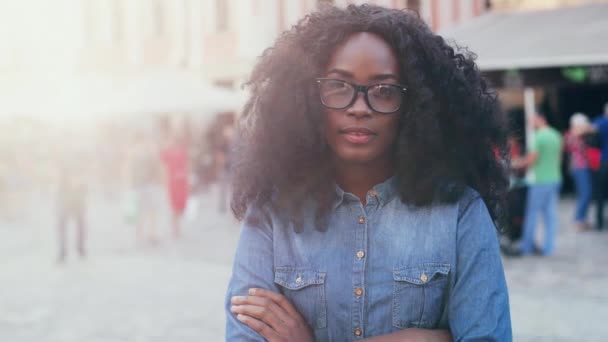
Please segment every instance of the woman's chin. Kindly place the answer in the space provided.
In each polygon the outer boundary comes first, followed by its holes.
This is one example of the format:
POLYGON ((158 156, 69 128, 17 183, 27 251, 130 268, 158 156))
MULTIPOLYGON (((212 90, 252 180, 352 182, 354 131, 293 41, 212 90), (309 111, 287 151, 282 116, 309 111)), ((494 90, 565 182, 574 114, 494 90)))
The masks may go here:
POLYGON ((374 155, 367 153, 343 153, 338 155, 339 161, 345 164, 354 165, 363 165, 371 163, 376 159, 374 155))

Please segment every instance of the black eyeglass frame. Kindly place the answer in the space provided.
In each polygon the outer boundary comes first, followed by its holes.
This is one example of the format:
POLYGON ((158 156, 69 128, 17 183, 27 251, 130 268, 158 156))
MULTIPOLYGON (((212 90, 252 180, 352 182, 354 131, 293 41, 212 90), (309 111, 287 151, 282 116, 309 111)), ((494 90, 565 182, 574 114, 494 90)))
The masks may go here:
POLYGON ((323 81, 338 81, 347 84, 352 87, 355 91, 353 96, 350 102, 346 105, 342 107, 332 107, 323 102, 323 98, 319 93, 320 97, 321 104, 327 108, 337 110, 343 110, 353 105, 357 98, 359 93, 362 92, 364 95, 364 99, 368 107, 374 111, 383 114, 394 114, 400 110, 403 102, 403 96, 401 102, 397 108, 393 111, 389 112, 385 112, 376 110, 370 103, 368 95, 369 88, 380 86, 388 86, 398 88, 405 94, 408 88, 403 85, 399 84, 384 83, 380 83, 369 85, 360 85, 345 81, 340 79, 330 78, 315 78, 316 82, 318 85, 320 90, 323 81))

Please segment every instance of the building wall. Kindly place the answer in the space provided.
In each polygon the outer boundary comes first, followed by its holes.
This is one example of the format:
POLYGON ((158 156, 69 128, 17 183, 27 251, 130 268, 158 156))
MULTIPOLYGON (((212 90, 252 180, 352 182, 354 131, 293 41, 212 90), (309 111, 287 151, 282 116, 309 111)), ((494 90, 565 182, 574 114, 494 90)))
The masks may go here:
MULTIPOLYGON (((271 46, 274 40, 283 31, 289 28, 308 13, 319 6, 320 1, 316 0, 229 0, 230 7, 229 11, 238 19, 231 23, 230 33, 213 30, 207 33, 205 44, 207 63, 205 63, 205 75, 212 80, 218 80, 223 83, 227 80, 233 80, 233 84, 238 85, 247 75, 265 48, 271 46)), ((423 0, 419 1, 397 0, 333 0, 332 3, 337 6, 368 3, 399 9, 407 8, 416 2, 419 4, 421 17, 436 31, 461 23, 485 12, 484 0, 423 0)), ((211 21, 218 15, 212 10, 208 10, 205 21, 211 21)))
POLYGON ((607 0, 492 0, 491 4, 493 10, 528 10, 551 9, 568 6, 577 6, 595 3, 607 3, 607 0))
MULTIPOLYGON (((34 79, 42 72, 68 73, 73 75, 99 73, 110 77, 141 73, 158 68, 187 70, 219 84, 236 86, 244 80, 265 48, 269 47, 282 31, 288 29, 306 14, 320 6, 318 0, 52 0, 21 0, 17 1, 0 1, 0 68, 6 82, 8 73, 34 79)), ((422 17, 436 30, 465 21, 481 13, 477 8, 483 0, 335 0, 334 5, 343 6, 350 4, 371 3, 394 8, 407 8, 418 2, 422 17)))
MULTIPOLYGON (((230 80, 236 84, 244 79, 263 50, 270 45, 282 31, 288 29, 307 13, 318 7, 319 0, 52 0, 20 0, 0 2, 0 69, 5 77, 9 74, 45 71, 93 72, 114 73, 137 72, 152 68, 176 68, 190 70, 210 80, 225 83, 230 80)), ((406 8, 418 4, 421 16, 435 31, 463 23, 485 12, 485 0, 333 0, 334 5, 343 6, 351 4, 371 3, 394 8, 406 8)), ((496 10, 522 10, 586 4, 607 0, 492 0, 492 8, 496 10)))

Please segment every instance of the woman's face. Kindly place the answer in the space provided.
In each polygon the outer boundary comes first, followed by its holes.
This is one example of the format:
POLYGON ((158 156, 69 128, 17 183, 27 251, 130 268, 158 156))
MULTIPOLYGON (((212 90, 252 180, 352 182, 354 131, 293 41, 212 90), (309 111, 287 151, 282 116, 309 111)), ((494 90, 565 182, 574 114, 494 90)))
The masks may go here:
MULTIPOLYGON (((325 108, 325 137, 337 161, 349 164, 367 164, 391 158, 391 148, 397 136, 400 111, 389 114, 383 114, 375 111, 366 104, 364 93, 359 92, 351 105, 341 110, 325 108)), ((396 84, 400 83, 398 61, 392 49, 381 37, 371 33, 361 32, 352 35, 334 51, 325 70, 324 78, 337 79, 353 84, 367 86, 379 84, 396 84)), ((370 90, 369 97, 376 96, 375 101, 381 101, 386 88, 394 93, 402 90, 393 86, 380 89, 374 96, 370 90)), ((338 83, 321 86, 328 88, 327 93, 342 91, 342 86, 338 83)))

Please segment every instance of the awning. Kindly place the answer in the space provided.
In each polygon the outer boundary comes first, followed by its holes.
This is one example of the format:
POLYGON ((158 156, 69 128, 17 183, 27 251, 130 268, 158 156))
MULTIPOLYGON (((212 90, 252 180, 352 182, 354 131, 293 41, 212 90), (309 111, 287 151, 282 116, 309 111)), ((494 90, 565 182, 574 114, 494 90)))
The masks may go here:
POLYGON ((448 41, 452 40, 459 46, 467 47, 478 56, 477 63, 480 69, 484 71, 571 66, 601 65, 608 64, 608 4, 593 4, 584 6, 527 12, 497 12, 484 15, 462 25, 439 33, 448 41))

